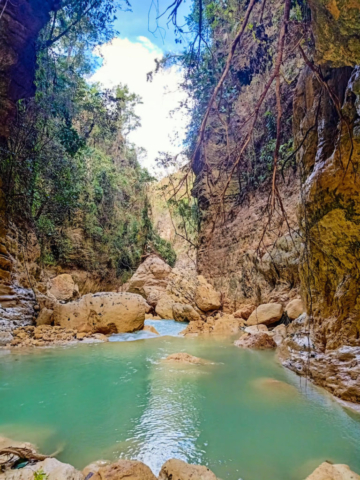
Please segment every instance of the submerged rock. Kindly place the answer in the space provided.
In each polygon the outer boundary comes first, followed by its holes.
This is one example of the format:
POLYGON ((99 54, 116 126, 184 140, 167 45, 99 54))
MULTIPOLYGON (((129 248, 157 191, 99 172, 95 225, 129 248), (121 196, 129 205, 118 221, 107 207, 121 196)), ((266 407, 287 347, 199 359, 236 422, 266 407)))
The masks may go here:
POLYGON ((169 459, 162 467, 158 479, 161 480, 217 480, 217 478, 211 470, 204 466, 196 465, 192 465, 178 459, 169 459))
POLYGON ((124 480, 122 479, 131 480, 157 480, 156 478, 148 466, 139 461, 127 460, 119 460, 118 462, 103 466, 99 466, 98 462, 97 462, 86 467, 87 477, 92 480, 124 480))
POLYGON ((136 331, 142 329, 144 325, 146 306, 145 300, 139 295, 128 293, 103 293, 89 294, 76 301, 65 304, 58 304, 55 309, 54 316, 54 321, 55 325, 71 328, 81 332, 88 332, 109 334, 116 333, 123 333, 136 331))
POLYGON ((234 344, 238 347, 254 349, 273 349, 277 346, 275 342, 271 336, 266 333, 262 332, 263 333, 251 334, 246 334, 239 338, 234 344))
POLYGON ((157 335, 159 335, 159 333, 153 326, 149 325, 145 325, 143 329, 145 331, 147 331, 153 333, 157 335))
POLYGON ((252 384, 255 388, 262 391, 263 393, 271 395, 277 398, 277 399, 291 396, 292 397, 299 395, 297 389, 293 386, 285 382, 272 378, 258 378, 253 381, 252 384))
POLYGON ((212 363, 207 360, 191 355, 190 354, 181 352, 182 353, 175 353, 170 355, 166 358, 164 359, 165 361, 181 363, 190 364, 194 364, 203 365, 212 363))
POLYGON ((250 316, 247 321, 248 326, 260 324, 270 325, 273 323, 275 323, 281 319, 283 312, 283 305, 276 303, 271 303, 267 304, 263 304, 256 308, 250 316))
POLYGON ((327 462, 323 462, 310 476, 308 476, 306 480, 360 480, 360 475, 357 474, 350 469, 349 466, 342 464, 331 464, 327 462))

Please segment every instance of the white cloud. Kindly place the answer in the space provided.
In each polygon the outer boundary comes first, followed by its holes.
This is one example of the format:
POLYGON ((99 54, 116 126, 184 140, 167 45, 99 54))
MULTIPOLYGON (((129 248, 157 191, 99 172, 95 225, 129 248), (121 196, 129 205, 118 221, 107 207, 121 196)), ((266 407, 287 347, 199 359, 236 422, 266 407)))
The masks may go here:
POLYGON ((120 83, 127 84, 130 91, 141 96, 144 103, 137 107, 136 113, 140 116, 142 126, 130 134, 129 139, 139 147, 144 147, 147 151, 147 157, 142 161, 143 165, 149 168, 154 167, 154 161, 159 151, 165 151, 177 154, 181 149, 181 144, 184 138, 187 119, 179 112, 171 119, 169 112, 176 108, 181 100, 184 100, 184 92, 179 90, 178 85, 181 80, 181 72, 175 66, 165 71, 155 74, 152 82, 147 82, 146 74, 155 68, 155 59, 162 59, 163 52, 146 37, 138 37, 137 42, 132 42, 127 39, 114 38, 112 42, 99 48, 99 52, 103 59, 103 64, 90 80, 102 83, 106 87, 111 87, 120 83), (170 139, 175 134, 177 138, 174 146, 170 139))

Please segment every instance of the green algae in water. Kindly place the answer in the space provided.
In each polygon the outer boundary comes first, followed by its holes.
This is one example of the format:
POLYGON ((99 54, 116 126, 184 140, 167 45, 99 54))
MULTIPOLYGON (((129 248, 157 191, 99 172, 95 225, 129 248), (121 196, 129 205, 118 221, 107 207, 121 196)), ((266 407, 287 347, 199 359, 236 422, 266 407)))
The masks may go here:
POLYGON ((157 473, 167 459, 175 457, 191 462, 208 465, 220 478, 234 480, 302 480, 323 460, 349 464, 356 471, 360 472, 360 417, 350 416, 328 395, 304 382, 278 364, 273 353, 240 350, 227 341, 194 338, 162 337, 147 340, 35 350, 27 353, 13 353, 1 356, 0 371, 0 433, 16 439, 35 442, 43 452, 50 453, 63 446, 59 459, 80 468, 97 459, 136 458, 145 462, 157 473), (182 351, 213 361, 216 365, 172 365, 160 360, 168 355, 182 351), (283 387, 270 379, 286 382, 290 387, 283 387))

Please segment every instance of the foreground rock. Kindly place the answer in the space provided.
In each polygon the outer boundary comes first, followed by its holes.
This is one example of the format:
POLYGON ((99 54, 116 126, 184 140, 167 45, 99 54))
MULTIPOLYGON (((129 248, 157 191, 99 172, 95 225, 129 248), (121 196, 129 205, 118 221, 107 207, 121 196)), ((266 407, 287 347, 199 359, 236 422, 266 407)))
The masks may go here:
POLYGON ((250 316, 247 321, 248 326, 260 324, 269 325, 275 323, 281 319, 283 312, 283 305, 276 303, 265 304, 261 305, 254 310, 250 316))
POLYGON ((182 460, 174 459, 169 460, 163 465, 159 475, 159 480, 217 480, 217 478, 213 472, 204 466, 194 465, 188 464, 182 460))
POLYGON ((169 265, 156 255, 150 255, 138 268, 128 284, 127 292, 139 294, 143 296, 152 307, 156 306, 160 297, 166 290, 168 283, 168 278, 172 270, 172 269, 169 265))
POLYGON ((71 275, 67 274, 62 274, 57 276, 50 281, 50 287, 48 291, 49 294, 54 296, 57 300, 62 301, 67 301, 71 300, 75 298, 79 295, 79 288, 75 283, 71 275))
POLYGON ((207 360, 191 355, 187 353, 181 353, 183 352, 179 353, 175 353, 170 355, 166 358, 163 360, 169 362, 173 362, 187 364, 194 364, 203 365, 212 363, 207 360))
POLYGON ((42 325, 37 327, 31 326, 19 328, 13 331, 13 339, 9 342, 9 346, 14 347, 41 347, 53 345, 61 345, 75 343, 81 341, 84 343, 90 343, 105 342, 108 340, 106 336, 101 334, 80 333, 73 329, 57 326, 42 325))
POLYGON ((238 347, 254 349, 273 349, 277 346, 273 338, 266 333, 262 333, 252 334, 246 334, 241 337, 234 344, 238 347))
POLYGON ((54 313, 54 321, 55 325, 70 328, 82 332, 110 334, 115 333, 123 333, 136 331, 142 329, 144 326, 146 307, 146 301, 139 295, 128 293, 103 293, 89 294, 76 301, 65 304, 57 304, 54 313))
POLYGON ((34 478, 39 478, 49 480, 84 480, 84 475, 72 466, 61 462, 54 458, 48 458, 43 461, 37 463, 33 465, 30 465, 18 470, 7 470, 2 474, 0 474, 0 480, 34 480, 34 478), (35 477, 35 472, 37 472, 39 476, 35 477))
POLYGON ((118 462, 107 465, 101 466, 97 463, 90 465, 83 470, 87 472, 87 478, 94 480, 124 480, 122 479, 131 480, 157 480, 156 478, 148 466, 139 461, 127 460, 119 460, 118 462))
POLYGON ((350 470, 349 466, 342 464, 331 464, 327 462, 323 462, 310 476, 308 476, 306 480, 360 480, 360 476, 354 472, 350 470))

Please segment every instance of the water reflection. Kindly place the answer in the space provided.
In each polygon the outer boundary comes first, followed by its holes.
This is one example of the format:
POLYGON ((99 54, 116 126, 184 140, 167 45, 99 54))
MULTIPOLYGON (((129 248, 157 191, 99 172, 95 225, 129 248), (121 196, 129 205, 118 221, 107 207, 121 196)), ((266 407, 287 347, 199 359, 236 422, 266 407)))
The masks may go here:
POLYGON ((199 408, 201 397, 197 387, 197 377, 202 374, 200 366, 188 365, 181 368, 174 368, 161 362, 152 365, 149 375, 149 385, 146 397, 147 403, 143 414, 138 420, 130 433, 129 446, 127 450, 121 453, 119 457, 136 458, 144 462, 157 474, 164 463, 171 458, 176 458, 197 463, 201 463, 203 452, 197 447, 196 443, 200 433, 200 427, 199 408))

